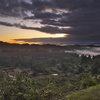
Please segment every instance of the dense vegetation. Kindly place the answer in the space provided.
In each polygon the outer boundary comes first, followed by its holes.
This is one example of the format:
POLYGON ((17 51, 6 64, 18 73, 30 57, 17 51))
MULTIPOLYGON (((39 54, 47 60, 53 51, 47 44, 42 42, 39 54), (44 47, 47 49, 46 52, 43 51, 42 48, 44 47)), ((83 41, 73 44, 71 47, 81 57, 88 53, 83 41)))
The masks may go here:
POLYGON ((100 93, 100 82, 100 55, 94 56, 87 55, 83 55, 79 56, 78 54, 71 52, 65 52, 77 49, 81 50, 87 46, 74 45, 72 46, 66 46, 46 45, 31 45, 25 44, 21 45, 15 44, 2 43, 1 41, 0 46, 0 96, 0 100, 80 100, 80 96, 82 95, 82 96, 81 100, 99 100, 99 95, 95 96, 95 93, 100 93), (92 95, 93 96, 95 97, 93 99, 92 95), (91 93, 91 95, 87 94, 91 93))
MULTIPOLYGON (((89 98, 93 98, 90 100, 99 100, 100 86, 100 85, 99 85, 96 87, 92 87, 88 89, 87 86, 88 87, 93 86, 99 84, 100 81, 100 79, 95 78, 94 78, 88 73, 81 74, 79 78, 80 80, 73 84, 66 84, 67 80, 63 78, 59 77, 59 78, 51 76, 42 80, 34 81, 31 76, 30 78, 27 74, 23 73, 17 73, 15 76, 11 76, 9 75, 3 78, 0 82, 0 100, 80 100, 80 95, 82 98, 81 100, 89 100, 89 98), (86 90, 82 90, 78 92, 74 93, 73 92, 77 91, 84 88, 87 88, 86 90), (72 95, 69 95, 70 94, 72 95)), ((100 78, 100 76, 98 77, 100 78)))

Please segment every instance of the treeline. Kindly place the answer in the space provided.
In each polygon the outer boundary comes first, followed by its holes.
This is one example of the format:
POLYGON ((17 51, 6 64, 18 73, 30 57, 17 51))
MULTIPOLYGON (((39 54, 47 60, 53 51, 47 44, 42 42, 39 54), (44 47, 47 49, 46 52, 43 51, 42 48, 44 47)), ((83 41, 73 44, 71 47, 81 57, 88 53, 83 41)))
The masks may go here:
POLYGON ((79 48, 88 46, 89 47, 100 47, 100 45, 90 45, 92 44, 88 45, 75 44, 71 45, 70 44, 68 45, 69 44, 65 45, 62 46, 62 44, 58 45, 54 44, 31 44, 25 43, 23 44, 11 43, 0 41, 0 48, 3 49, 8 49, 6 48, 13 49, 11 48, 16 49, 34 49, 32 48, 41 49, 39 48, 44 49, 42 48, 49 49, 47 48, 51 49, 49 48, 56 50, 54 49, 59 50, 67 50, 78 49, 79 48))

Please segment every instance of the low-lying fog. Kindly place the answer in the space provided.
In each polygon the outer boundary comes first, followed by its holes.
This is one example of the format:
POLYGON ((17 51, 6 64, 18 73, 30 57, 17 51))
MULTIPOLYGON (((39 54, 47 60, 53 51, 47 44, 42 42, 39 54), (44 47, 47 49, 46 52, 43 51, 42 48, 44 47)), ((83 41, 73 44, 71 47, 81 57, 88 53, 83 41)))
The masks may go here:
POLYGON ((64 52, 75 53, 76 53, 80 55, 84 54, 82 55, 88 55, 93 56, 100 55, 100 47, 86 47, 88 48, 84 48, 80 50, 67 51, 64 52))

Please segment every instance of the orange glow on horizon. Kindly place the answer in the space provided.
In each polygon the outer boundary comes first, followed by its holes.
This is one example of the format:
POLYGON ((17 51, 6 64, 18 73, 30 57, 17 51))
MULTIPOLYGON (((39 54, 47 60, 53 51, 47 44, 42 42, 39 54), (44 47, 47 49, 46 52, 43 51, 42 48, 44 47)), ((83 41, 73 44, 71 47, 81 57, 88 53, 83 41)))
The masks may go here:
POLYGON ((43 42, 29 42, 19 41, 21 40, 17 41, 13 39, 25 39, 40 38, 58 38, 65 37, 69 34, 60 33, 62 34, 57 33, 59 34, 50 34, 38 31, 34 30, 30 30, 22 29, 14 27, 9 27, 0 25, 0 41, 2 41, 12 43, 16 43, 21 44, 25 43, 32 44, 40 44, 43 42))
POLYGON ((27 42, 21 41, 9 40, 4 40, 3 42, 13 43, 22 44, 27 44, 25 43, 32 44, 42 44, 42 42, 27 42))

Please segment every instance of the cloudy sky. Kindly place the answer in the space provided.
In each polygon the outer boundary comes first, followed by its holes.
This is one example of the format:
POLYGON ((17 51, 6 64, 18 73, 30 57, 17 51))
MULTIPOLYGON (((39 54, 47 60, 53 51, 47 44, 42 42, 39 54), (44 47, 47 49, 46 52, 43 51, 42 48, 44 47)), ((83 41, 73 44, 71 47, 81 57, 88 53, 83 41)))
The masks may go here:
POLYGON ((82 42, 87 43, 91 43, 100 42, 100 0, 0 0, 0 40, 3 41, 16 43, 21 43, 25 42, 32 43, 80 43, 82 42))

